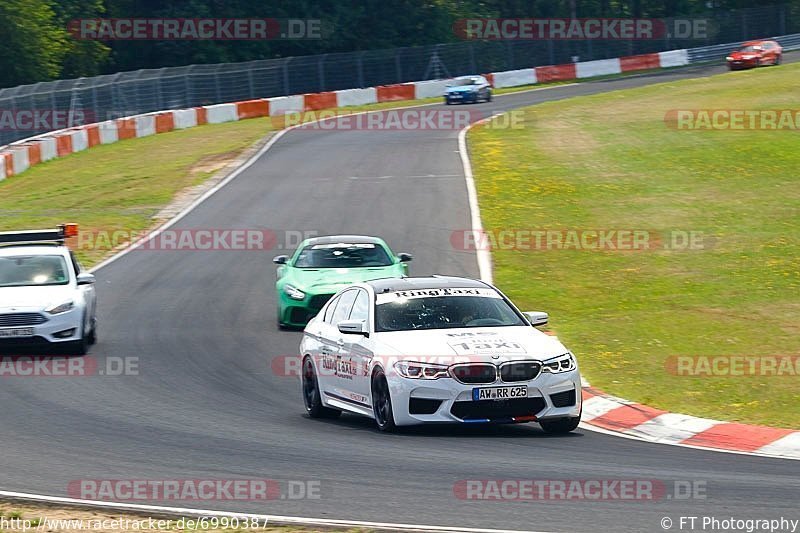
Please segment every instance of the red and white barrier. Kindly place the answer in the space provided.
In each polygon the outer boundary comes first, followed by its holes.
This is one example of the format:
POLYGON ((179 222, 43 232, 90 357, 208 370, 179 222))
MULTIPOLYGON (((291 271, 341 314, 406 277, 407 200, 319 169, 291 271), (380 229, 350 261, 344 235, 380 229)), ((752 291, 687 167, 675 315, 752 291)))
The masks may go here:
POLYGON ((684 49, 679 50, 675 50, 658 53, 659 59, 659 64, 660 68, 667 68, 672 67, 685 66, 689 64, 689 57, 688 50, 684 49))
POLYGON ((445 91, 448 85, 452 83, 452 79, 445 79, 443 80, 434 80, 418 82, 414 82, 415 92, 415 99, 421 99, 435 97, 443 97, 445 91))
MULTIPOLYGON (((292 112, 314 111, 326 109, 442 96, 450 80, 430 80, 374 87, 268 98, 143 114, 54 132, 18 142, 6 147, 0 147, 0 180, 15 175, 38 163, 87 149, 100 144, 109 144, 122 140, 147 136, 209 123, 214 124, 267 116, 279 116, 292 112)), ((673 50, 665 52, 561 65, 546 66, 485 74, 495 88, 511 87, 588 78, 624 72, 689 65, 688 50, 673 50)))
POLYGON ((192 109, 172 111, 174 123, 174 129, 183 129, 198 126, 197 113, 193 107, 192 109))
POLYGON ((528 69, 523 69, 499 72, 492 74, 493 84, 494 88, 501 88, 536 84, 537 82, 536 72, 534 68, 526 68, 528 69))
POLYGON ((376 88, 372 87, 371 88, 357 89, 352 89, 336 91, 337 107, 357 106, 377 103, 377 92, 376 88))
POLYGON ((576 63, 576 75, 578 79, 617 74, 622 73, 620 61, 617 57, 613 59, 610 59, 576 63))
POLYGON ((237 108, 236 103, 231 103, 229 104, 220 104, 205 106, 207 113, 207 120, 209 124, 221 123, 233 121, 238 121, 237 108))
POLYGON ((304 95, 294 95, 292 96, 286 96, 271 98, 268 99, 269 103, 269 116, 277 116, 284 115, 291 112, 302 112, 304 109, 304 95))

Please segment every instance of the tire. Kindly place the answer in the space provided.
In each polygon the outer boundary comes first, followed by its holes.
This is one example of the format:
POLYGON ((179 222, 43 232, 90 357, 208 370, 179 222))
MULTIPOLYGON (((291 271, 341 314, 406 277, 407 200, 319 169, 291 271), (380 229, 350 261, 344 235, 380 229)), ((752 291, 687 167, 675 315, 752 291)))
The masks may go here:
POLYGON ((306 357, 303 362, 302 377, 302 382, 303 398, 306 411, 311 418, 336 418, 341 415, 341 411, 336 409, 327 408, 322 405, 316 372, 310 357, 306 357))
POLYGON ((92 329, 87 338, 89 346, 90 345, 95 345, 97 342, 97 319, 93 317, 92 322, 92 329))
POLYGON ((761 65, 761 61, 760 59, 756 59, 755 66, 756 67, 760 67, 761 65))
POLYGON ((490 90, 487 95, 487 102, 491 102, 493 97, 491 90, 490 90))
POLYGON ((782 54, 778 54, 780 55, 777 55, 774 62, 774 66, 777 66, 781 64, 782 60, 782 54))
POLYGON ((447 98, 446 99, 445 97, 444 102, 446 105, 451 105, 451 101, 447 98))
POLYGON ((393 432, 396 428, 393 416, 393 411, 390 392, 388 386, 388 382, 383 370, 379 368, 373 374, 371 385, 373 412, 378 429, 384 432, 393 432))
POLYGON ((576 417, 564 418, 549 420, 542 420, 538 422, 545 433, 554 434, 566 434, 576 429, 580 423, 581 417, 576 417))

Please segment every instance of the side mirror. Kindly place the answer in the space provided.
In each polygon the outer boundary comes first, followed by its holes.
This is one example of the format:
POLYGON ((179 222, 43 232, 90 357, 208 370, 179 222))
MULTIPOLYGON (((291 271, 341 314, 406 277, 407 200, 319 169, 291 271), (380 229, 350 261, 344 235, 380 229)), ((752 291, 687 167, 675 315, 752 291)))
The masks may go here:
POLYGON ((337 327, 340 332, 344 334, 352 334, 368 336, 369 333, 366 321, 362 320, 346 320, 338 323, 337 327))
POLYGON ((397 256, 400 262, 408 262, 412 261, 413 257, 411 254, 407 253, 399 253, 397 256))
POLYGON ((284 255, 280 255, 273 258, 273 263, 278 264, 286 264, 288 261, 288 256, 284 255))
POLYGON ((95 276, 90 273, 81 273, 77 275, 77 285, 91 285, 95 284, 96 280, 95 276))
POLYGON ((549 317, 548 313, 544 312, 539 312, 536 311, 532 312, 523 312, 523 314, 530 322, 533 327, 545 325, 548 323, 549 317))

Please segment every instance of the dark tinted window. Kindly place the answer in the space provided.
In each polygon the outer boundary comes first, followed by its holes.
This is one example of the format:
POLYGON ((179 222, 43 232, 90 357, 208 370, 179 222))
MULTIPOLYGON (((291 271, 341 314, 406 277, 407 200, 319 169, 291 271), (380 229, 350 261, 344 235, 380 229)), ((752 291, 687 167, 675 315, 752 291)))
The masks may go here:
POLYGON ((292 266, 300 268, 346 268, 369 267, 381 267, 393 264, 393 260, 382 246, 374 244, 336 244, 334 245, 313 245, 305 247, 299 254, 292 266))
POLYGON ((439 296, 402 299, 376 305, 376 331, 395 331, 425 329, 463 328, 476 327, 509 326, 521 326, 525 324, 517 314, 502 298, 467 296, 439 296))
POLYGON ((62 255, 36 255, 32 256, 8 256, 0 257, 0 287, 59 285, 64 285, 68 283, 69 277, 67 264, 62 255))

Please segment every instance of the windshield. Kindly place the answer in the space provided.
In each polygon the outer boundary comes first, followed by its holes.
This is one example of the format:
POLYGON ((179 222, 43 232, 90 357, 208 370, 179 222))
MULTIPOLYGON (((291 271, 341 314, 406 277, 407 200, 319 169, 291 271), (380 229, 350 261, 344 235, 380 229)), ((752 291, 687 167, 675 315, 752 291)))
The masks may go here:
POLYGON ((747 46, 740 48, 739 52, 756 52, 761 50, 763 48, 759 45, 750 45, 752 46, 747 46))
POLYGON ((361 243, 355 244, 339 243, 337 244, 322 244, 307 246, 299 254, 293 265, 298 268, 341 268, 380 267, 393 265, 393 260, 382 246, 370 243, 361 243))
POLYGON ((473 85, 478 85, 479 83, 479 79, 477 78, 468 77, 464 78, 460 78, 456 80, 455 84, 458 86, 473 85))
POLYGON ((432 296, 417 296, 407 297, 394 295, 406 293, 417 293, 422 291, 403 291, 389 295, 378 295, 376 310, 376 331, 382 332, 395 331, 503 326, 521 326, 525 324, 519 315, 496 292, 489 289, 438 289, 442 291, 476 291, 477 294, 467 295, 432 296))
POLYGON ((0 287, 31 286, 64 285, 69 281, 66 263, 63 257, 59 255, 37 255, 33 256, 8 256, 0 257, 0 287))

